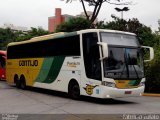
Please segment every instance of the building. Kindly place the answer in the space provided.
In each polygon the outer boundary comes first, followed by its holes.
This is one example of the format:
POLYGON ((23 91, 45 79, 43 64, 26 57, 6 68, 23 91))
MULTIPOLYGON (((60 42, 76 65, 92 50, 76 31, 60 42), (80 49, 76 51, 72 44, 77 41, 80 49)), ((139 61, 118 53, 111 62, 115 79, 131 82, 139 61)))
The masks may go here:
POLYGON ((74 17, 75 16, 64 14, 63 16, 61 13, 61 8, 56 8, 55 11, 55 16, 49 17, 48 20, 48 31, 51 32, 55 32, 57 26, 62 23, 69 20, 69 19, 74 17))
MULTIPOLYGON (((77 17, 81 17, 86 18, 86 16, 84 12, 82 12, 78 15, 75 16, 77 17)), ((87 13, 90 19, 92 16, 93 12, 89 11, 87 11, 87 13)), ((97 17, 94 22, 95 25, 98 21, 97 17)))
MULTIPOLYGON (((86 17, 84 12, 81 12, 81 14, 75 16, 69 15, 66 14, 62 15, 61 10, 61 8, 56 8, 55 11, 55 15, 56 16, 48 17, 48 31, 51 32, 55 32, 57 26, 64 22, 65 22, 72 18, 77 17, 82 17, 86 18, 86 17)), ((89 11, 87 11, 87 13, 91 19, 93 12, 89 11)), ((96 20, 95 19, 94 23, 95 25, 98 21, 97 17, 96 20)))

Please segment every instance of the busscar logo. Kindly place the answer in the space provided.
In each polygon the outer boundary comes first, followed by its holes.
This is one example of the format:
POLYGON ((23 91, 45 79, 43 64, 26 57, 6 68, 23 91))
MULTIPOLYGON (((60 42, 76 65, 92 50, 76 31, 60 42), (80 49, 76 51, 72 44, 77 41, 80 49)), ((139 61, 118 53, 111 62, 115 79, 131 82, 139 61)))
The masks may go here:
POLYGON ((93 93, 93 89, 99 85, 97 85, 93 86, 88 84, 85 84, 88 86, 84 87, 84 88, 86 92, 88 95, 92 95, 93 93))
POLYGON ((80 62, 67 62, 67 66, 70 67, 76 67, 81 64, 80 63, 80 62))

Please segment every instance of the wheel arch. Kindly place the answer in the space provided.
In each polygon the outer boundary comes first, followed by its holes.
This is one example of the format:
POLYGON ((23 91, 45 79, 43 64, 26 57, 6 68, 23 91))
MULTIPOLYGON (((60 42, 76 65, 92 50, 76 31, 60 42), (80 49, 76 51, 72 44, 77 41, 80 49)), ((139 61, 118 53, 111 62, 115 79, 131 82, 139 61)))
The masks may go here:
POLYGON ((25 80, 25 77, 22 73, 20 76, 20 80, 25 80))
POLYGON ((15 84, 17 80, 19 80, 18 74, 15 74, 14 77, 14 82, 15 84))
POLYGON ((26 79, 24 75, 22 74, 21 74, 19 79, 21 82, 25 82, 26 84, 26 79))
POLYGON ((69 81, 68 86, 68 93, 69 91, 70 86, 72 86, 74 84, 78 84, 80 89, 80 85, 78 81, 74 78, 73 78, 69 81))

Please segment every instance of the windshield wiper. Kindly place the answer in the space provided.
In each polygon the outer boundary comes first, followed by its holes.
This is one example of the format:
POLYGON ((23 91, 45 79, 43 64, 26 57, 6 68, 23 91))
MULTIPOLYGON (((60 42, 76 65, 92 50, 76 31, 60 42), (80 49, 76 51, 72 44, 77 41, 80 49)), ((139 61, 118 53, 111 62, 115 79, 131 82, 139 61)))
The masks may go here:
POLYGON ((129 78, 129 71, 127 59, 126 52, 127 52, 125 48, 125 53, 124 57, 126 62, 125 62, 127 73, 127 78, 129 78))
MULTIPOLYGON (((133 66, 135 72, 138 79, 139 79, 139 76, 137 71, 134 65, 135 64, 131 65, 133 64, 130 65, 133 66)), ((128 52, 129 63, 133 62, 131 60, 130 54, 128 52)))

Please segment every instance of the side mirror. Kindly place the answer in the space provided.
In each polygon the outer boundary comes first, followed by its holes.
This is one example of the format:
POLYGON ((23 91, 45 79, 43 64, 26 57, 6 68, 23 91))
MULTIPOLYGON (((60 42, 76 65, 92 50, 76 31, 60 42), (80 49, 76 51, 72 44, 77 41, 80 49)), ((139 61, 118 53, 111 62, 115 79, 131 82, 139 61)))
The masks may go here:
POLYGON ((148 60, 144 60, 144 62, 148 62, 154 59, 154 49, 151 47, 145 46, 141 46, 142 48, 149 49, 150 57, 150 59, 148 60))
POLYGON ((108 57, 108 44, 103 42, 97 42, 98 45, 102 47, 102 58, 99 59, 102 60, 108 57))

